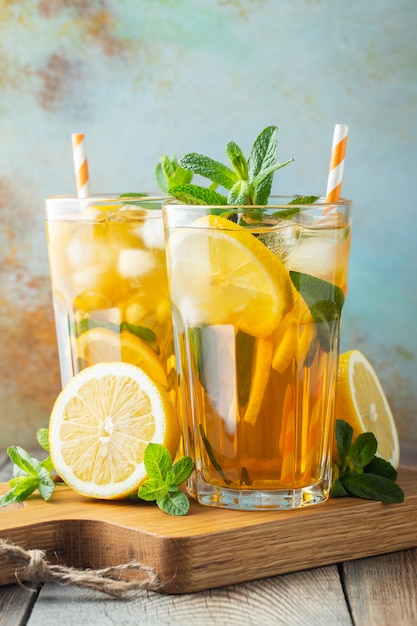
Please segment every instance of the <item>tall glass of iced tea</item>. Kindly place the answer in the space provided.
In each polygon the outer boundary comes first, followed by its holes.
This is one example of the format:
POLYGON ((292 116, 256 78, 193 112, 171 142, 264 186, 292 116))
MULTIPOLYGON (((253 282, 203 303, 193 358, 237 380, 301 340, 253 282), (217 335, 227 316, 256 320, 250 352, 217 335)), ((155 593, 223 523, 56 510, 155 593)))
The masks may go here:
POLYGON ((46 199, 46 219, 48 250, 62 384, 66 384, 72 376, 85 367, 104 361, 125 361, 139 366, 159 383, 170 390, 175 401, 175 356, 165 260, 165 247, 161 203, 163 198, 150 197, 128 198, 101 196, 84 199, 67 196, 46 199))
POLYGON ((274 197, 267 206, 198 206, 169 201, 164 205, 168 278, 173 316, 179 386, 183 404, 182 419, 184 450, 195 462, 195 471, 187 486, 188 492, 202 504, 246 510, 293 508, 324 501, 328 498, 331 481, 331 456, 334 420, 334 402, 342 308, 346 294, 351 230, 351 203, 348 199, 328 204, 323 197, 313 204, 298 204, 292 197, 274 197))

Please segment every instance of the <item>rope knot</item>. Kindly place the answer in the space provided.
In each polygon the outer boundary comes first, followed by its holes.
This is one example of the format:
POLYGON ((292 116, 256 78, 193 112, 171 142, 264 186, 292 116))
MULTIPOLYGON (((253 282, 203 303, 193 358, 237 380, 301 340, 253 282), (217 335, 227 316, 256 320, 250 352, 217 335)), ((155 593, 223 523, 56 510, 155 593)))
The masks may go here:
POLYGON ((37 584, 51 581, 64 585, 73 585, 99 591, 116 598, 124 597, 134 591, 146 589, 151 590, 161 589, 162 585, 156 572, 151 568, 141 563, 135 561, 125 564, 110 566, 99 570, 87 569, 78 569, 62 565, 49 563, 45 558, 45 551, 38 549, 27 550, 8 541, 0 539, 0 563, 3 556, 9 561, 14 562, 17 566, 15 575, 18 582, 25 580, 37 584), (142 580, 125 580, 121 578, 124 573, 133 571, 139 572, 142 580), (22 568, 18 575, 17 568, 22 568))

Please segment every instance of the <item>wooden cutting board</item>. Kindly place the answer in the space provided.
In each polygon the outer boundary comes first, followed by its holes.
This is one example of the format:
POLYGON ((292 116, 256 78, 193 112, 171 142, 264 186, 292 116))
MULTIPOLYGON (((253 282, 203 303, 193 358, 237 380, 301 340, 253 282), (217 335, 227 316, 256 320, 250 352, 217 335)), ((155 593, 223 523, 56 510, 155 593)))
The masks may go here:
MULTIPOLYGON (((37 548, 45 551, 48 561, 78 568, 100 568, 138 561, 153 569, 162 581, 161 592, 177 594, 202 590, 404 549, 417 547, 417 471, 400 467, 398 481, 406 494, 404 504, 388 505, 377 502, 352 498, 331 499, 323 504, 290 511, 241 512, 204 507, 192 501, 189 513, 183 517, 172 517, 163 513, 152 503, 109 502, 82 498, 65 486, 58 486, 51 500, 47 503, 33 495, 26 503, 0 508, 0 537, 27 549, 37 548)), ((16 565, 1 558, 0 585, 15 582, 16 565)), ((0 494, 8 490, 8 484, 0 484, 0 494)))

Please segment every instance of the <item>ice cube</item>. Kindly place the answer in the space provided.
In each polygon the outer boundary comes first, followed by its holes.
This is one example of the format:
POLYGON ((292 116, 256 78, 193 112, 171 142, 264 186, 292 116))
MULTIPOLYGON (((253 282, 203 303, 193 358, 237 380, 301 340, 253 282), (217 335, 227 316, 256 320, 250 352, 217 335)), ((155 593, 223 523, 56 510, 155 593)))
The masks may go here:
POLYGON ((150 249, 155 248, 160 249, 164 249, 165 245, 164 233, 163 226, 162 218, 153 218, 149 218, 144 220, 142 228, 142 234, 145 245, 150 249))
POLYGON ((91 233, 73 236, 67 248, 66 252, 69 263, 75 269, 82 269, 90 265, 97 268, 101 273, 111 269, 114 260, 105 238, 95 239, 91 236, 91 233))
POLYGON ((123 278, 131 278, 151 272, 155 267, 155 259, 152 253, 144 250, 136 249, 122 249, 119 255, 118 266, 118 271, 123 278))
POLYGON ((338 268, 338 246, 334 241, 328 240, 318 236, 317 237, 305 238, 300 239, 297 246, 292 249, 286 260, 286 266, 291 270, 306 273, 331 282, 335 272, 338 268))
POLYGON ((276 225, 272 227, 266 232, 259 233, 259 239, 265 245, 276 255, 283 261, 287 258, 291 251, 297 243, 297 241, 300 235, 300 226, 297 224, 289 220, 280 220, 276 225))

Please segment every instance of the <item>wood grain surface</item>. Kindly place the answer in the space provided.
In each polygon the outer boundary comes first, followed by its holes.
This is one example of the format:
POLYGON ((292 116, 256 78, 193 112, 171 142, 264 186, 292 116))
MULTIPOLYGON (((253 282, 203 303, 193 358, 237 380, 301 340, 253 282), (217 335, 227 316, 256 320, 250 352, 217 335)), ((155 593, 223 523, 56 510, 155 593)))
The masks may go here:
MULTIPOLYGON (((324 504, 291 511, 240 512, 204 507, 193 502, 188 516, 172 517, 163 513, 153 504, 134 504, 127 502, 108 502, 82 498, 66 487, 59 486, 50 502, 46 503, 39 498, 33 497, 21 505, 0 509, 0 536, 27 549, 38 548, 46 551, 48 560, 76 567, 98 568, 127 563, 135 559, 155 569, 162 583, 162 593, 178 594, 219 587, 267 577, 410 548, 417 547, 417 471, 401 468, 398 481, 407 495, 403 504, 387 505, 377 502, 352 498, 331 499, 324 504)), ((0 571, 0 585, 15 581, 15 565, 4 563, 0 571)), ((2 484, 0 491, 7 491, 8 485, 2 484)), ((132 577, 141 577, 136 571, 132 577)))

